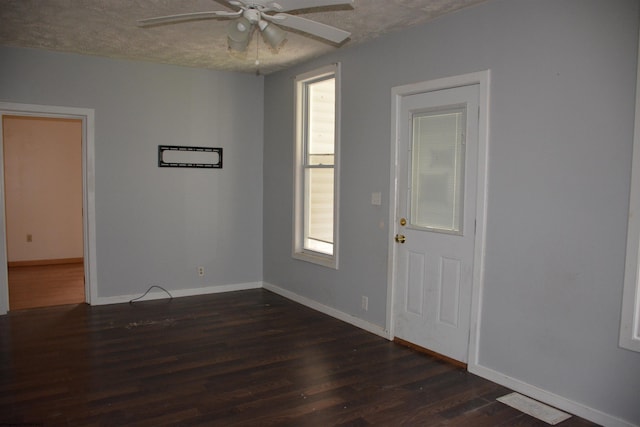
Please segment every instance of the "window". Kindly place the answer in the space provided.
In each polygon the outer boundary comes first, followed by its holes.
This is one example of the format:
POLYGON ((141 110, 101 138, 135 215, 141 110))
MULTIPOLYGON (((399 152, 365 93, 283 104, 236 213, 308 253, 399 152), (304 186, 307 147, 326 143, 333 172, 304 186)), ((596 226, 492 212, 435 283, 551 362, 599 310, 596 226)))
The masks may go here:
POLYGON ((411 225, 439 232, 462 234, 464 188, 464 160, 465 150, 464 135, 466 124, 466 107, 445 107, 424 112, 414 113, 412 120, 413 130, 412 151, 411 225))
POLYGON ((636 90, 635 123, 633 149, 632 166, 627 245, 622 311, 619 343, 621 347, 640 352, 640 41, 639 49, 636 90))
POLYGON ((334 64, 296 77, 295 82, 296 120, 295 155, 295 179, 294 238, 293 257, 299 259, 335 268, 338 264, 338 193, 339 171, 339 64, 334 64))

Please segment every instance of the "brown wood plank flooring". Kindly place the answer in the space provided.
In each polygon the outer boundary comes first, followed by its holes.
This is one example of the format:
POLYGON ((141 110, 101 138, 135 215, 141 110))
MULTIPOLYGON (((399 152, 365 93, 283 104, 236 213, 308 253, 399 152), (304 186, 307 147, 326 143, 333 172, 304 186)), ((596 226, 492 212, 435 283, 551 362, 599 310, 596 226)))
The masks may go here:
POLYGON ((82 262, 78 263, 50 265, 8 267, 9 303, 10 310, 19 310, 27 308, 45 307, 69 304, 83 303, 85 299, 84 278, 84 267, 82 262))
MULTIPOLYGON (((443 362, 388 341, 263 290, 252 290, 232 293, 96 307, 81 305, 19 311, 0 318, 0 425, 9 424, 89 426, 254 426, 277 425, 302 426, 547 426, 543 423, 494 400, 509 390, 443 362)), ((559 426, 578 427, 595 425, 574 416, 559 426)))

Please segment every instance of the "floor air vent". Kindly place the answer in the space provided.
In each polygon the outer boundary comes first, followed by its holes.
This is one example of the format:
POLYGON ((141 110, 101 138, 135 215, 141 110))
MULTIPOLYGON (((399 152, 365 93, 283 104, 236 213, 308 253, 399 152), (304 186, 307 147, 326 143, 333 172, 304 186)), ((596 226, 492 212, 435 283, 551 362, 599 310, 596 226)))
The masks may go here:
POLYGON ((571 417, 572 416, 561 411, 515 392, 495 399, 507 405, 520 411, 543 421, 551 425, 555 425, 571 417))

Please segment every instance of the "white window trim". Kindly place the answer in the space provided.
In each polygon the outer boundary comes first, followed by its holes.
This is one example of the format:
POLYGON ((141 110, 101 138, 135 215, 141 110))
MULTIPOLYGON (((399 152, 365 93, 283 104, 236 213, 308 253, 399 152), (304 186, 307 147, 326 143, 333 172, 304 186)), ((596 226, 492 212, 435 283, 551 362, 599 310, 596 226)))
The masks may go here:
POLYGON ((639 39, 638 64, 637 72, 635 118, 631 182, 628 227, 627 247, 620 334, 619 343, 621 347, 635 351, 640 352, 640 217, 640 37, 639 39))
POLYGON ((292 258, 317 264, 338 270, 339 248, 339 216, 340 146, 341 88, 340 63, 335 63, 295 76, 295 130, 294 141, 295 145, 294 152, 294 186, 293 231, 292 258), (303 149, 303 122, 304 118, 301 109, 303 94, 302 87, 307 82, 321 78, 332 74, 335 78, 335 140, 334 175, 334 200, 333 255, 329 255, 304 249, 303 241, 304 235, 303 212, 304 176, 304 170, 300 166, 303 161, 304 154, 303 149))

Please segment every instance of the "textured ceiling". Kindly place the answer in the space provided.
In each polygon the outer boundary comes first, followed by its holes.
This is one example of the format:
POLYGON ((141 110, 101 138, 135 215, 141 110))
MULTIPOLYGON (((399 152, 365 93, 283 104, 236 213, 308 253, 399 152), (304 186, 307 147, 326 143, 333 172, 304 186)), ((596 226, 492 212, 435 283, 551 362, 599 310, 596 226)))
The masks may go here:
POLYGON ((307 10, 299 15, 352 32, 351 37, 340 47, 287 30, 287 42, 278 53, 272 53, 260 38, 257 46, 255 35, 245 54, 230 53, 227 49, 226 32, 227 20, 205 20, 143 28, 136 26, 137 19, 174 14, 216 10, 235 10, 222 0, 0 0, 0 45, 43 49, 118 58, 131 59, 213 69, 256 73, 256 55, 258 53, 260 73, 267 74, 324 54, 340 48, 344 48, 370 40, 382 34, 424 22, 447 13, 485 0, 355 0, 354 8, 334 7, 307 10))

